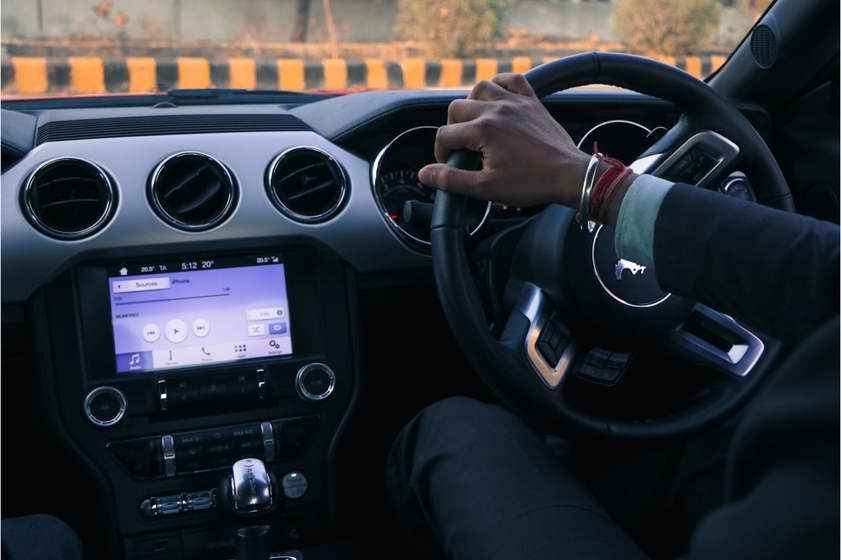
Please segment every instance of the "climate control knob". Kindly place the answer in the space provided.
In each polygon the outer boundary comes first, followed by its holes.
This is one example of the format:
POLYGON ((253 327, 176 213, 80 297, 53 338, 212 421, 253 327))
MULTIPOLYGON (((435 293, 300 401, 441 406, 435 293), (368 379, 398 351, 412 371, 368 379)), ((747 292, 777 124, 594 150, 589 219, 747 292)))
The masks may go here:
POLYGON ((330 396, 334 389, 336 380, 334 372, 326 364, 320 363, 312 363, 301 368, 296 375, 295 382, 297 393, 303 399, 309 401, 320 401, 325 399, 330 396))
POLYGON ((108 427, 117 424, 125 415, 127 404, 125 397, 121 391, 113 387, 107 386, 102 386, 96 388, 89 392, 84 401, 84 410, 87 417, 91 423, 99 427, 108 427))

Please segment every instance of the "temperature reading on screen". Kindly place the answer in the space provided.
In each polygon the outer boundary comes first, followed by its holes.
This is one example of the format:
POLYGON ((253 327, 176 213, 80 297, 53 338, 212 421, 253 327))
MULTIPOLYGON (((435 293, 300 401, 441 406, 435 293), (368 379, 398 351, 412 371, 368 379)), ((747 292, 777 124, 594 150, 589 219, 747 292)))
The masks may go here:
POLYGON ((214 261, 212 260, 206 260, 201 262, 201 268, 204 269, 209 269, 213 267, 214 261))

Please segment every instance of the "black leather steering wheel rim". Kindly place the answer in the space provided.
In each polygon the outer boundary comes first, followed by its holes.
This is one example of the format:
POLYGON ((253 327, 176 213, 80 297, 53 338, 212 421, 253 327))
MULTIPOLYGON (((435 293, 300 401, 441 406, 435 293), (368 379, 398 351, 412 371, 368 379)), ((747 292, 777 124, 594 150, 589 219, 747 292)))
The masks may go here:
MULTIPOLYGON (((573 409, 565 400, 562 388, 551 392, 530 372, 525 371, 519 351, 529 325, 528 320, 512 315, 500 339, 494 338, 486 323, 483 309, 470 266, 466 245, 467 237, 464 224, 465 198, 441 191, 436 197, 431 229, 433 267, 440 300, 452 330, 462 349, 484 382, 508 405, 526 419, 550 429, 557 429, 560 423, 573 430, 594 434, 632 438, 672 437, 695 431, 726 417, 746 402, 763 377, 757 373, 735 386, 725 386, 716 398, 693 405, 676 415, 647 422, 609 420, 573 409)), ((741 149, 741 164, 755 180, 757 200, 768 206, 790 211, 794 209, 790 192, 781 170, 764 140, 737 108, 704 83, 678 69, 647 58, 617 53, 586 53, 553 61, 530 71, 525 75, 539 97, 573 87, 599 83, 620 87, 671 101, 683 112, 682 120, 646 153, 661 153, 665 146, 679 145, 696 129, 712 130, 734 141, 741 149)), ((478 169, 481 165, 478 154, 458 151, 447 163, 465 169, 478 169)))

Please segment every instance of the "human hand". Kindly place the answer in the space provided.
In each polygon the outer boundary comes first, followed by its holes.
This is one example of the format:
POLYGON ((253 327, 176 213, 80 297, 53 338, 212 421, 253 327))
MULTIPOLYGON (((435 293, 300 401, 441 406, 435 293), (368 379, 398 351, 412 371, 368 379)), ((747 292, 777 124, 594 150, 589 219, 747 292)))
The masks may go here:
POLYGON ((507 73, 478 83, 467 98, 453 101, 448 108, 448 124, 438 129, 435 145, 435 156, 438 163, 425 166, 419 173, 420 181, 431 187, 484 200, 491 200, 517 206, 526 206, 549 203, 559 203, 574 207, 578 204, 583 179, 590 156, 579 150, 563 127, 551 116, 522 75, 507 73), (451 153, 462 149, 477 151, 483 155, 483 168, 478 171, 461 170, 445 164, 451 153))

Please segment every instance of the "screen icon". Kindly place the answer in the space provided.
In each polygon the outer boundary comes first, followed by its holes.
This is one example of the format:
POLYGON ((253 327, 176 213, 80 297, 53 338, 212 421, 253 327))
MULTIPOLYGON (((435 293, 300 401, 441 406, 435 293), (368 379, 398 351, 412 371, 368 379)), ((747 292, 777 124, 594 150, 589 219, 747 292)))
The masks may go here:
POLYGON ((234 346, 234 352, 238 354, 244 353, 247 352, 247 345, 245 344, 238 344, 234 346))
POLYGON ((129 369, 137 369, 141 367, 141 356, 138 352, 131 355, 129 362, 129 369))
POLYGON ((165 335, 168 340, 174 343, 179 343, 185 340, 188 334, 186 323, 180 319, 172 319, 165 324, 165 335))
POLYGON ((206 347, 202 346, 200 349, 201 352, 206 356, 210 356, 212 355, 211 352, 206 349, 206 347))
POLYGON ((155 342, 160 336, 160 330, 157 324, 153 323, 147 323, 143 328, 143 336, 144 340, 150 343, 155 342))
POLYGON ((261 336, 266 334, 266 325, 262 323, 255 323, 253 324, 248 324, 248 336, 261 336))
POLYGON ((287 334, 287 326, 285 322, 278 322, 276 323, 269 323, 269 334, 274 335, 287 334))
POLYGON ((276 340, 272 339, 269 342, 269 346, 273 348, 273 349, 280 350, 280 346, 278 342, 276 340))
POLYGON ((194 321, 192 325, 192 329, 195 336, 200 337, 206 337, 209 333, 209 323, 206 319, 200 318, 194 321))
POLYGON ((273 307, 267 308, 248 309, 246 312, 247 320, 254 321, 283 318, 285 314, 284 308, 280 307, 273 307))
POLYGON ((128 273, 128 271, 126 267, 121 267, 123 268, 119 269, 119 274, 122 276, 126 276, 128 273))

